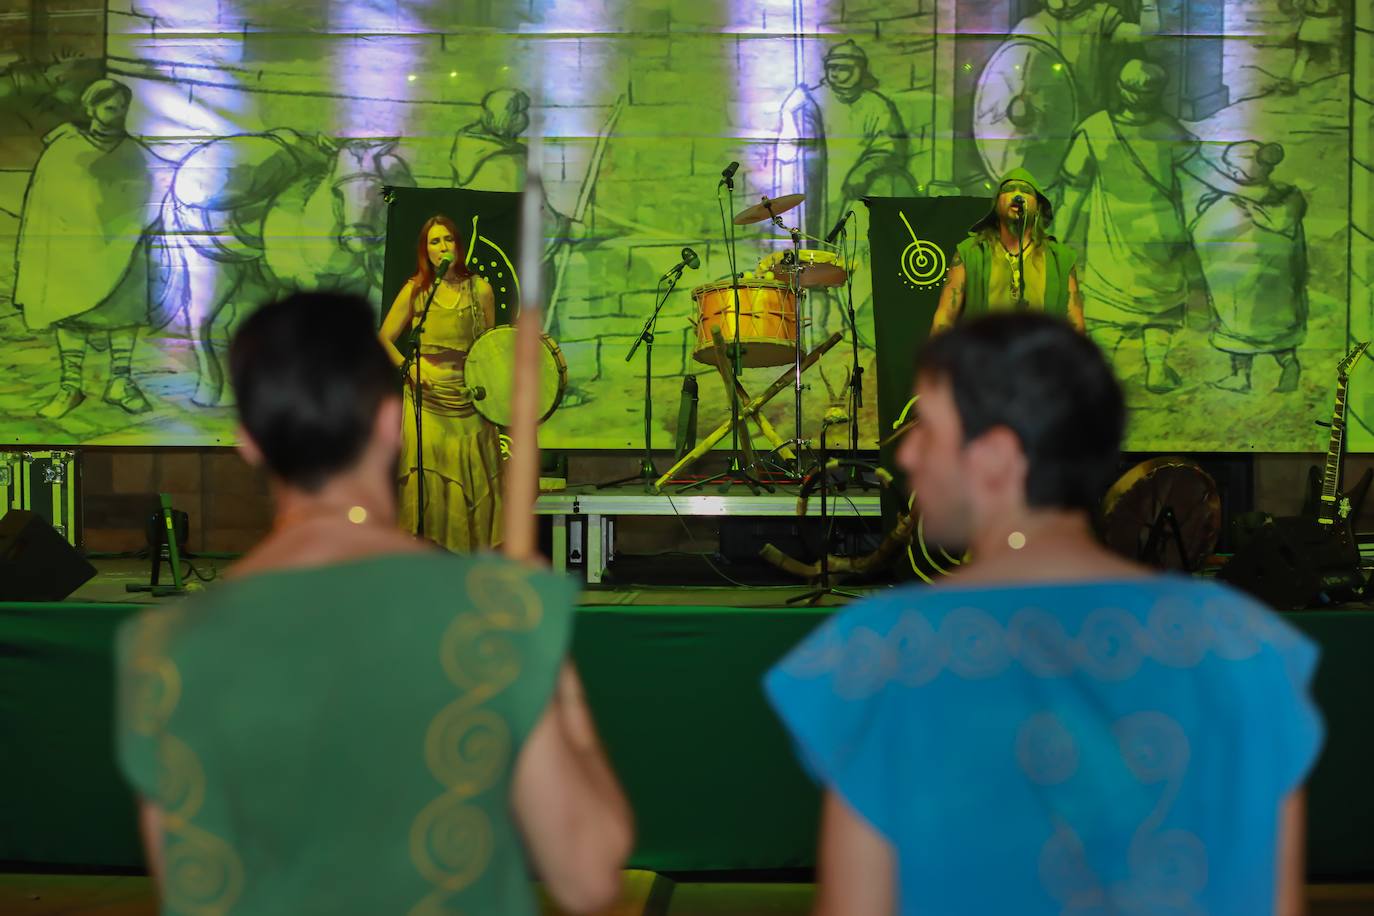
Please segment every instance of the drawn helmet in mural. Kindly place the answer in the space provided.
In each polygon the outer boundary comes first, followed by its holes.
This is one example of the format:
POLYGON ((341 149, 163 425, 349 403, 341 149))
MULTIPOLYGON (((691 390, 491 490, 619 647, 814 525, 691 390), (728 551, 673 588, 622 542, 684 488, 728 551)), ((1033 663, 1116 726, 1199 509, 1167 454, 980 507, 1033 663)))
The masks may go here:
POLYGON ((827 83, 839 92, 856 92, 877 87, 877 82, 870 72, 867 54, 852 40, 847 40, 830 48, 825 55, 824 62, 827 83))
POLYGON ((992 206, 986 215, 970 227, 970 233, 977 233, 987 229, 996 228, 998 223, 997 200, 1006 185, 1013 182, 1027 183, 1034 190, 1037 200, 1041 226, 1047 226, 1053 221, 1053 207, 1050 201, 1045 195, 1042 188, 1029 171, 1023 168, 1017 168, 1009 172, 1003 177, 993 198, 992 206))
POLYGON ((529 108, 531 99, 524 91, 516 89, 498 89, 487 93, 482 100, 481 122, 484 129, 493 135, 512 140, 523 134, 530 124, 529 108))
POLYGON ((1117 82, 1117 92, 1122 108, 1127 111, 1137 110, 1150 111, 1158 109, 1164 90, 1168 83, 1168 72, 1157 64, 1137 58, 1129 60, 1121 67, 1117 82))
POLYGON ((1285 159, 1285 148, 1279 143, 1262 143, 1258 141, 1249 140, 1228 144, 1222 155, 1222 162, 1234 179, 1243 184, 1261 184, 1268 181, 1275 166, 1285 159))

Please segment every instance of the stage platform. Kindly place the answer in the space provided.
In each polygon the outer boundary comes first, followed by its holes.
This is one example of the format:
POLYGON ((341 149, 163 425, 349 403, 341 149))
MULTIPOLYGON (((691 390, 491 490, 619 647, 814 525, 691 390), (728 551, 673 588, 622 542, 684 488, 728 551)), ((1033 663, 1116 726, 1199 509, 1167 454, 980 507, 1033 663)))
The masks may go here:
MULTIPOLYGON (((800 588, 588 588, 577 617, 572 649, 607 749, 637 814, 638 842, 630 864, 635 869, 681 878, 697 875, 802 875, 813 866, 819 795, 798 766, 789 742, 758 688, 766 669, 835 610, 831 607, 790 607, 784 602, 800 588)), ((101 562, 102 574, 69 601, 51 604, 0 604, 0 791, 7 829, 0 831, 0 860, 11 870, 140 869, 142 865, 131 798, 112 759, 111 640, 116 626, 151 600, 123 593, 125 583, 147 581, 146 565, 123 559, 101 562)), ((1324 652, 1314 691, 1329 728, 1324 753, 1309 785, 1308 875, 1315 881, 1374 882, 1374 786, 1374 738, 1367 726, 1367 697, 1374 694, 1374 612, 1342 610, 1295 613, 1287 618, 1319 642, 1324 652)))

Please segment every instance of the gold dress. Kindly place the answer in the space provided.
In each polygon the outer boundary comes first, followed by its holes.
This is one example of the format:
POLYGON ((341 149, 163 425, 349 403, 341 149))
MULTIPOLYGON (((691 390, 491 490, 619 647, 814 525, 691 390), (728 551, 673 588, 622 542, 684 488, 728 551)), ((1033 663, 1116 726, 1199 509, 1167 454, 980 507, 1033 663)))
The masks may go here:
MULTIPOLYGON (((485 316, 476 292, 485 279, 473 277, 459 285, 455 301, 441 294, 432 304, 419 350, 431 385, 421 392, 421 422, 424 456, 424 535, 453 552, 468 552, 492 547, 502 542, 501 458, 498 430, 478 414, 465 389, 464 365, 467 351, 485 326, 485 316)), ((415 413, 411 386, 406 385, 400 476, 400 526, 414 532, 417 520, 417 477, 415 413)), ((424 300, 422 296, 416 298, 414 322, 418 323, 424 300)))

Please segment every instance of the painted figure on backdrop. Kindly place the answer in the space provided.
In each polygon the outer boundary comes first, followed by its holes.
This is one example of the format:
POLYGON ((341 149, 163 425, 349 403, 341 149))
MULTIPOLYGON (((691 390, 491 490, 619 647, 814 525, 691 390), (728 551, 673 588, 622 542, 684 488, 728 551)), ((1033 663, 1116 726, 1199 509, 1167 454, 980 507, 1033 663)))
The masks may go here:
MULTIPOLYGON (((456 132, 450 155, 454 187, 498 191, 520 191, 524 186, 528 155, 527 144, 521 139, 531 122, 529 112, 531 100, 527 93, 518 89, 499 89, 488 92, 482 99, 479 119, 456 132)), ((544 255, 545 262, 551 258, 560 242, 566 241, 570 226, 569 218, 552 207, 545 193, 544 208, 549 235, 544 255)))
POLYGON ((1110 106, 1112 81, 1128 50, 1160 31, 1159 10, 1155 0, 1146 0, 1141 4, 1138 22, 1130 22, 1116 5, 1100 0, 1045 0, 1042 9, 1021 19, 1012 30, 1012 34, 1040 39, 1057 50, 1068 67, 1076 92, 1077 113, 1081 116, 1110 106))
POLYGON ((421 340, 419 358, 412 363, 406 383, 401 460, 399 465, 400 525, 414 532, 422 516, 425 536, 453 552, 468 552, 492 547, 502 542, 502 501, 501 454, 498 430, 476 411, 464 374, 467 352, 480 334, 495 324, 495 303, 491 284, 467 268, 468 246, 450 217, 436 214, 425 222, 418 237, 417 270, 397 294, 382 324, 381 339, 393 363, 400 368, 406 360, 395 343, 419 324, 428 292, 435 286, 436 267, 447 256, 453 263, 437 286, 421 340), (416 440, 415 395, 420 394, 420 432, 423 452, 416 440), (423 485, 419 468, 423 454, 423 485))
POLYGON ((1297 350, 1306 337, 1308 310, 1308 264, 1303 219, 1307 209, 1307 198, 1293 185, 1271 180, 1272 171, 1285 157, 1281 144, 1247 141, 1229 144, 1221 162, 1236 181, 1263 194, 1258 200, 1211 190, 1199 201, 1198 212, 1190 228, 1208 286, 1215 323, 1210 339, 1213 346, 1231 356, 1231 373, 1214 385, 1231 391, 1249 392, 1254 358, 1258 355, 1273 356, 1281 372, 1274 390, 1282 394, 1298 390, 1301 370, 1297 350))
MULTIPOLYGON (((861 201, 865 195, 912 196, 919 192, 908 168, 909 145, 905 126, 896 105, 879 90, 865 51, 851 39, 831 47, 824 57, 824 77, 817 86, 798 85, 783 102, 774 154, 774 195, 803 192, 808 200, 802 205, 801 228, 811 238, 822 238, 842 215, 853 209, 859 222, 850 224, 850 238, 862 238, 866 213, 861 201)), ((871 284, 866 245, 859 245, 859 263, 851 265, 856 313, 871 305, 871 284)), ((827 334, 840 328, 840 312, 836 298, 840 291, 828 292, 817 300, 821 307, 813 316, 813 333, 827 334)))
POLYGON ((1036 310, 1065 319, 1079 331, 1084 330, 1083 304, 1075 271, 1076 252, 1047 232, 1053 220, 1053 207, 1029 172, 1017 168, 1003 179, 989 214, 971 227, 969 235, 959 246, 946 277, 932 324, 931 334, 947 329, 963 319, 993 311, 1036 310))
POLYGON ((181 306, 187 315, 197 360, 197 385, 192 400, 201 407, 231 404, 233 394, 226 383, 225 346, 237 323, 244 317, 242 304, 283 296, 293 288, 324 287, 366 295, 380 289, 386 206, 380 192, 384 185, 407 186, 415 184, 405 161, 395 154, 395 140, 336 139, 281 128, 262 133, 219 137, 196 146, 181 160, 163 209, 168 230, 166 262, 187 280, 181 306))
POLYGON ((1177 331, 1182 328, 1190 296, 1204 285, 1185 216, 1180 174, 1184 172, 1215 190, 1251 199, 1263 198, 1264 191, 1237 181, 1199 153, 1199 140, 1160 106, 1168 75, 1159 65, 1136 59, 1123 64, 1118 80, 1119 103, 1112 110, 1096 112, 1078 124, 1060 174, 1062 220, 1065 236, 1074 239, 1079 220, 1086 220, 1081 281, 1088 331, 1111 353, 1125 336, 1142 338, 1146 370, 1145 387, 1156 394, 1176 390, 1183 381, 1167 360, 1177 331))
POLYGON ((124 129, 133 91, 117 81, 102 78, 90 84, 81 97, 86 123, 65 122, 48 135, 25 194, 20 226, 14 299, 29 330, 53 329, 60 374, 57 390, 37 412, 43 419, 59 420, 85 400, 83 369, 89 349, 109 352, 109 372, 102 399, 130 414, 146 413, 152 406, 132 376, 132 358, 138 334, 150 322, 150 309, 159 306, 158 272, 150 260, 150 235, 158 223, 159 184, 169 166, 124 129))

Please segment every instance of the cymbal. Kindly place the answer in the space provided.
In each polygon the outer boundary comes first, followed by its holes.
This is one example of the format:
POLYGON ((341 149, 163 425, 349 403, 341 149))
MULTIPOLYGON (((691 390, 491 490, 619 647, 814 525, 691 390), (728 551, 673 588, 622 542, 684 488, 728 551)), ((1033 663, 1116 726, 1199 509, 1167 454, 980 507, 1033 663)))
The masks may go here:
POLYGON ((771 199, 764 197, 761 202, 746 208, 735 215, 732 222, 737 225, 746 225, 769 220, 796 207, 805 200, 805 194, 791 194, 771 199))

